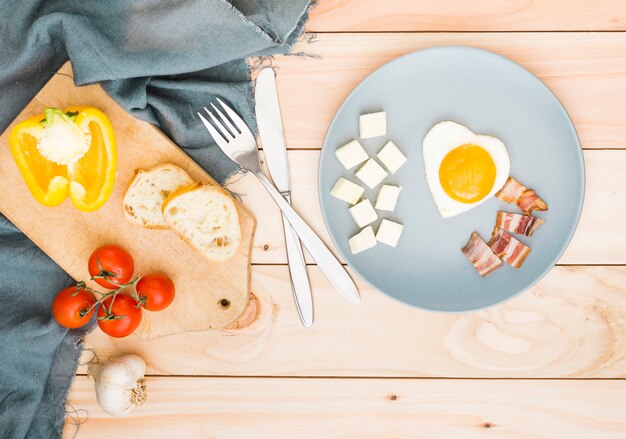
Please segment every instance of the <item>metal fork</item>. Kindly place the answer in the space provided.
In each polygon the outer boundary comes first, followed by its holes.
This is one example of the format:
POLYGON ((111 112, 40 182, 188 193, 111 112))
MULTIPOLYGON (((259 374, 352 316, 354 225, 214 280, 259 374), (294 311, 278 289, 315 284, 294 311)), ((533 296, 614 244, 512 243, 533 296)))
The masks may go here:
POLYGON ((355 284, 342 265, 316 234, 283 197, 262 170, 257 146, 254 136, 246 124, 239 115, 218 98, 217 100, 229 118, 228 118, 211 102, 212 112, 204 108, 214 125, 209 122, 201 113, 197 113, 208 131, 222 151, 233 161, 251 172, 257 177, 281 210, 322 272, 334 287, 351 303, 359 303, 360 296, 355 284))

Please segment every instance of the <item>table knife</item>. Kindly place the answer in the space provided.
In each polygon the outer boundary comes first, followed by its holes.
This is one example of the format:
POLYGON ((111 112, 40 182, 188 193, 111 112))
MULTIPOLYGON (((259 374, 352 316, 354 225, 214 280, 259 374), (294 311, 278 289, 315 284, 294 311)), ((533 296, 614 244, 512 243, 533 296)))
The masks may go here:
MULTIPOLYGON (((271 177, 276 187, 286 200, 291 204, 291 183, 287 153, 281 117, 274 71, 270 68, 265 68, 259 72, 256 81, 255 94, 257 123, 267 165, 271 177)), ((283 225, 292 289, 300 319, 305 327, 310 327, 313 322, 313 312, 312 295, 301 243, 299 239, 283 216, 283 225)))

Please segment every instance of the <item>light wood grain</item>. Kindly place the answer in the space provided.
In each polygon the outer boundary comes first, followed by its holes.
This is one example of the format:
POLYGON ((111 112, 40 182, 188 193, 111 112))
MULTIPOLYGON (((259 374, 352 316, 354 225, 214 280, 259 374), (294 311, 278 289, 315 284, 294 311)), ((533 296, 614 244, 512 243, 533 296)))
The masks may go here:
POLYGON ((136 276, 155 271, 166 272, 175 282, 177 293, 174 303, 165 311, 158 313, 145 313, 138 333, 147 339, 179 332, 223 327, 234 321, 241 313, 248 301, 250 250, 255 223, 254 219, 244 207, 237 203, 242 232, 241 247, 231 260, 221 264, 209 262, 169 230, 150 230, 129 224, 124 218, 122 207, 123 195, 134 177, 136 169, 147 169, 163 162, 169 162, 182 166, 198 182, 217 185, 203 169, 152 125, 135 119, 114 102, 98 85, 74 87, 69 62, 51 79, 0 137, 0 185, 11 188, 10 197, 0 197, 0 210, 74 279, 87 281, 89 286, 98 288, 94 281, 88 281, 87 261, 91 252, 101 245, 113 243, 123 246, 134 256, 136 276), (116 135, 118 159, 117 177, 112 195, 104 206, 96 212, 80 212, 72 206, 69 199, 59 206, 52 208, 39 204, 29 192, 10 153, 7 141, 10 131, 14 124, 34 115, 41 114, 46 106, 64 108, 70 105, 91 105, 103 111, 110 119, 116 135), (227 299, 228 306, 221 306, 221 299, 227 299))
MULTIPOLYGON (((148 397, 146 404, 136 410, 127 418, 112 419, 100 410, 95 401, 92 381, 80 376, 73 383, 69 398, 73 407, 87 410, 90 418, 81 427, 78 437, 94 439, 118 435, 156 438, 271 438, 275 439, 338 438, 482 438, 501 437, 525 439, 554 438, 586 439, 623 438, 626 422, 623 399, 626 392, 626 382, 586 381, 486 381, 365 379, 280 379, 152 378, 147 379, 148 397)), ((67 423, 64 437, 71 438, 75 428, 67 423)))
POLYGON ((597 30, 626 30, 626 3, 620 0, 601 0, 591 2, 587 0, 482 0, 478 2, 463 0, 396 0, 385 2, 377 0, 321 0, 313 10, 306 29, 313 32, 354 31, 462 31, 597 30))
MULTIPOLYGON (((87 346, 94 348, 101 360, 124 353, 136 353, 147 360, 149 374, 200 375, 445 377, 530 377, 613 378, 626 377, 626 267, 557 267, 532 289, 506 303, 484 311, 461 315, 424 312, 396 302, 358 281, 363 301, 357 306, 348 303, 333 290, 316 267, 309 267, 313 288, 316 322, 311 329, 303 328, 298 319, 285 266, 253 266, 252 290, 258 300, 259 313, 238 328, 175 335, 148 342, 135 337, 112 339, 97 331, 87 337, 87 346)), ((82 360, 88 361, 92 355, 87 351, 82 360)))
MULTIPOLYGON (((79 375, 71 388, 70 402, 91 416, 77 437, 110 437, 118 433, 152 438, 261 437, 284 438, 356 437, 449 438, 622 438, 626 429, 624 410, 625 380, 585 380, 581 378, 626 378, 626 267, 557 267, 533 289, 507 303, 482 312, 462 315, 429 314, 398 303, 358 282, 364 298, 360 306, 351 306, 335 293, 315 266, 309 268, 315 296, 316 324, 312 329, 303 329, 298 320, 285 266, 255 265, 252 274, 253 299, 247 313, 227 329, 169 336, 149 343, 135 337, 115 341, 95 331, 86 341, 104 359, 129 351, 146 357, 151 375, 248 375, 260 378, 148 377, 149 402, 128 418, 111 420, 97 406, 91 380, 79 375), (580 378, 573 380, 396 379, 400 377, 447 377, 580 378), (264 376, 337 376, 343 379, 270 378, 264 376)), ((626 33, 464 33, 426 34, 381 33, 377 34, 320 34, 314 45, 300 44, 296 49, 322 58, 277 57, 279 91, 288 144, 293 149, 319 149, 329 123, 343 99, 367 74, 396 57, 427 46, 451 44, 470 45, 496 51, 522 64, 551 86, 571 114, 585 149, 626 149, 626 33)), ((323 0, 311 13, 309 31, 449 31, 626 30, 626 3, 620 0, 527 0, 499 1, 323 0)), ((583 216, 575 238, 560 262, 566 264, 626 264, 626 235, 621 232, 626 219, 626 151, 586 151, 587 195, 583 216)), ((248 176, 228 187, 243 195, 244 202, 257 216, 260 225, 253 253, 254 263, 286 263, 280 217, 262 188, 248 176)), ((295 205, 328 242, 317 200, 317 151, 291 151, 291 158, 295 205)), ((66 425, 65 437, 73 435, 73 425, 66 425)))
MULTIPOLYGON (((564 264, 626 264, 626 233, 622 232, 626 220, 626 171, 626 151, 618 150, 610 151, 584 151, 587 184, 585 203, 581 220, 572 242, 558 263, 564 264)), ((230 190, 242 195, 243 202, 257 218, 258 226, 254 242, 252 258, 254 263, 286 263, 283 233, 279 212, 266 192, 252 176, 246 176, 227 186, 230 190)), ((293 202, 295 207, 327 243, 331 243, 324 225, 318 200, 317 181, 318 151, 290 151, 289 156, 293 185, 293 202)), ((420 200, 426 203, 432 200, 420 200)))
MULTIPOLYGON (((382 33, 378 34, 320 34, 314 44, 301 43, 294 49, 321 57, 317 59, 290 56, 277 58, 275 65, 279 68, 277 78, 288 147, 294 148, 320 148, 326 131, 338 107, 352 89, 370 73, 388 61, 415 50, 433 46, 450 45, 466 45, 487 49, 508 57, 524 66, 541 79, 554 91, 572 117, 584 148, 626 148, 626 33, 475 33, 465 34, 443 33, 382 33)), ((385 7, 396 2, 381 2, 385 7)), ((415 111, 429 111, 426 107, 415 111)), ((621 2, 621 8, 626 7, 626 2, 621 2)))

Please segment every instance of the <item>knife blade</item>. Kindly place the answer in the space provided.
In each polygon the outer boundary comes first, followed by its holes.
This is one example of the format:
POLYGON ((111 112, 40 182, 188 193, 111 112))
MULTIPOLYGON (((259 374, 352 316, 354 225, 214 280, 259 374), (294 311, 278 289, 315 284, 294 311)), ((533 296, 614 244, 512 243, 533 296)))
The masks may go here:
MULTIPOLYGON (((255 93, 256 106, 255 110, 260 139, 264 149, 265 159, 271 177, 276 187, 290 204, 291 202, 291 183, 287 151, 278 98, 275 74, 272 68, 265 68, 259 72, 256 82, 255 93)), ((313 322, 313 312, 312 295, 301 243, 299 239, 283 216, 283 226, 293 294, 301 321, 305 327, 310 327, 313 322)))
POLYGON ((279 192, 286 192, 291 190, 291 183, 286 145, 285 140, 274 72, 272 68, 264 68, 259 73, 256 82, 255 94, 257 123, 267 165, 273 181, 279 192))

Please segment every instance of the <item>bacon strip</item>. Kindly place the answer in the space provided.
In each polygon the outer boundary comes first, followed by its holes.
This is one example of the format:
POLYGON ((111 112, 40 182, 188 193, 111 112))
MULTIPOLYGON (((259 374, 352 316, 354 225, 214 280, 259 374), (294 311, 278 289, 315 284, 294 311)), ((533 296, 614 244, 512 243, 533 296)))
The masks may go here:
POLYGON ((546 211, 548 208, 547 204, 537 196, 534 190, 526 190, 522 195, 517 201, 518 207, 526 214, 530 214, 533 210, 542 211, 546 211))
POLYGON ((526 187, 524 186, 512 177, 509 177, 503 187, 497 192, 495 196, 501 200, 507 203, 513 203, 517 201, 522 195, 526 191, 526 187))
POLYGON ((462 252, 473 265, 481 276, 485 276, 496 269, 502 266, 502 262, 490 248, 481 238, 476 232, 473 232, 467 245, 461 249, 462 252))
POLYGON ((510 203, 516 203, 521 210, 528 216, 533 210, 544 211, 548 210, 547 204, 537 196, 534 190, 527 188, 512 177, 509 177, 503 187, 496 193, 496 197, 505 202, 510 203))
POLYGON ((495 227, 491 239, 487 244, 496 255, 504 261, 515 268, 519 268, 532 249, 526 246, 511 235, 502 229, 495 227))
POLYGON ((499 211, 497 214, 496 227, 500 228, 512 233, 527 236, 531 236, 538 227, 544 223, 543 219, 537 217, 499 211))

